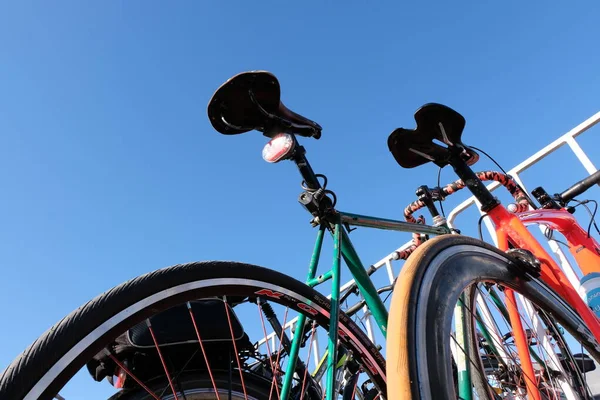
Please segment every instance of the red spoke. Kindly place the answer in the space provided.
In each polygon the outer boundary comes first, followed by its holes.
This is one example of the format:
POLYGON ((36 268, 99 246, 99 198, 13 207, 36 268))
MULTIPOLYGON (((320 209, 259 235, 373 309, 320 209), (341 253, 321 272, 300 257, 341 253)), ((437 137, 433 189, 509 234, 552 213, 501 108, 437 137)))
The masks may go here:
MULTIPOLYGON (((277 355, 276 364, 279 370, 279 362, 281 353, 282 341, 283 336, 285 332, 285 327, 289 308, 286 308, 285 315, 284 313, 284 318, 281 330, 281 334, 279 338, 278 354, 277 355)), ((271 400, 273 384, 276 388, 277 386, 275 373, 272 381, 272 385, 270 391, 269 398, 271 400)))
POLYGON ((245 400, 248 400, 246 389, 244 381, 243 374, 240 361, 234 334, 229 311, 229 308, 226 301, 226 297, 224 295, 224 304, 227 316, 228 321, 234 349, 235 354, 241 381, 243 391, 245 400))
POLYGON ((309 367, 310 359, 312 352, 311 350, 313 345, 315 330, 316 332, 316 325, 313 324, 310 343, 308 347, 308 354, 306 363, 306 367, 303 380, 301 391, 301 395, 300 400, 303 400, 304 395, 305 391, 304 390, 309 367))
MULTIPOLYGON (((273 362, 268 337, 267 339, 266 325, 265 327, 264 316, 261 308, 258 304, 257 306, 261 320, 261 323, 265 337, 265 342, 267 347, 267 351, 272 373, 273 373, 274 376, 276 372, 276 368, 273 362)), ((275 386, 277 393, 278 398, 281 397, 279 392, 279 388, 276 384, 275 386)))
POLYGON ((187 305, 193 324, 205 361, 207 366, 208 371, 217 399, 220 400, 220 398, 216 384, 210 367, 208 358, 203 345, 201 338, 190 303, 188 301, 187 305))
POLYGON ((126 372, 126 374, 136 381, 143 389, 155 399, 158 400, 162 400, 142 382, 122 363, 113 355, 109 353, 109 356, 120 368, 126 372))
POLYGON ((179 400, 169 373, 165 362, 161 352, 157 341, 153 330, 149 318, 146 322, 150 332, 152 338, 158 353, 161 362, 164 369, 170 386, 175 399, 175 400, 179 400))

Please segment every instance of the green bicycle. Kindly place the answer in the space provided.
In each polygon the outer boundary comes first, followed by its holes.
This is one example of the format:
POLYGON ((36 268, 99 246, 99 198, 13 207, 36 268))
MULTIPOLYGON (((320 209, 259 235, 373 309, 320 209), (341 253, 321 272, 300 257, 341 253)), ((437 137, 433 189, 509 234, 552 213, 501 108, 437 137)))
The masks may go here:
POLYGON ((205 262, 180 265, 148 273, 107 291, 76 310, 44 334, 7 368, 0 378, 0 399, 52 399, 60 393, 66 399, 72 382, 86 375, 86 382, 108 381, 106 392, 115 399, 265 398, 332 399, 336 397, 370 399, 386 397, 385 358, 349 315, 340 311, 340 304, 352 290, 340 293, 340 277, 343 258, 381 333, 385 336, 388 312, 347 234, 351 226, 410 232, 420 235, 437 235, 449 233, 450 229, 342 212, 335 209, 335 194, 328 189, 325 175, 315 174, 297 137, 320 138, 321 126, 287 109, 280 101, 280 88, 277 79, 270 73, 260 71, 238 74, 217 90, 208 106, 209 117, 216 130, 224 134, 237 134, 257 129, 270 139, 263 152, 263 157, 270 162, 290 160, 298 166, 304 188, 298 200, 312 216, 312 223, 318 230, 305 284, 273 270, 235 262, 205 262), (303 347, 308 348, 316 334, 328 337, 328 348, 319 355, 319 369, 309 372, 308 355, 302 360, 299 354, 303 347), (334 245, 332 267, 325 272, 317 273, 325 232, 332 234, 334 245), (266 351, 258 352, 253 333, 266 333, 265 325, 277 332, 277 338, 266 351), (237 320, 249 315, 260 316, 262 328, 250 333, 245 325, 237 320), (298 315, 293 337, 289 337, 283 328, 293 312, 298 315), (314 287, 331 281, 331 300, 317 292, 314 287))

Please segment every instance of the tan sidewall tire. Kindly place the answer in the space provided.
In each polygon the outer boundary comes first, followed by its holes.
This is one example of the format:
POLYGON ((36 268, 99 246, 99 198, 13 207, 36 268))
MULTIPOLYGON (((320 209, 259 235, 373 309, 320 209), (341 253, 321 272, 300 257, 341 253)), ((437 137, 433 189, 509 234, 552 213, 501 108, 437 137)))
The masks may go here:
POLYGON ((421 263, 432 247, 441 241, 447 240, 448 235, 442 235, 426 242, 415 250, 407 260, 403 266, 394 289, 389 313, 386 352, 388 400, 416 400, 411 391, 412 379, 411 380, 409 353, 409 312, 415 309, 417 297, 410 292, 415 292, 415 280, 421 271, 421 263))

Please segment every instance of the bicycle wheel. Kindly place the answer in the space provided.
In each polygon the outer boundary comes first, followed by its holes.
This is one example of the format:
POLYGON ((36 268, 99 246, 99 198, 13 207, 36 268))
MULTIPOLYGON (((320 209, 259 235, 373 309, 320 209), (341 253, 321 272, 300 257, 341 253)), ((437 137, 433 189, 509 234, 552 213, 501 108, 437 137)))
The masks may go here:
MULTIPOLYGON (((80 371, 102 352, 111 352, 115 347, 115 339, 146 322, 165 311, 198 299, 217 298, 234 307, 253 306, 266 303, 285 307, 285 317, 288 309, 304 315, 317 326, 328 329, 331 303, 326 297, 295 279, 269 269, 235 262, 202 262, 174 266, 143 275, 120 285, 100 295, 74 311, 46 332, 8 366, 0 377, 0 399, 52 399, 80 371)), ((381 393, 385 393, 385 361, 375 346, 353 321, 341 312, 339 320, 339 345, 345 347, 367 375, 367 381, 381 393)), ((235 349, 236 363, 221 363, 236 370, 232 373, 242 378, 246 372, 270 370, 257 375, 273 375, 271 388, 266 389, 277 397, 279 374, 286 369, 272 360, 277 355, 277 362, 285 356, 283 334, 267 355, 253 347, 245 350, 244 357, 255 357, 258 361, 251 366, 240 362, 241 349, 235 349)), ((139 390, 143 388, 155 398, 167 398, 179 391, 174 374, 170 373, 171 364, 161 352, 162 345, 155 340, 154 358, 160 358, 172 393, 161 397, 151 391, 146 384, 123 365, 121 370, 132 376, 139 390)), ((210 361, 224 358, 224 354, 216 353, 211 356, 210 361)), ((210 350, 215 344, 207 343, 202 349, 210 350)), ((297 391, 306 389, 297 382, 297 391)), ((192 311, 192 322, 196 325, 192 311)), ((151 329, 152 339, 156 339, 151 329)), ((249 316, 255 319, 256 313, 249 316)), ((239 315, 247 316, 245 311, 239 315)), ((213 321, 206 321, 209 326, 213 321)))
MULTIPOLYGON (((463 294, 467 293, 466 309, 471 310, 466 346, 476 350, 467 355, 469 367, 475 371, 471 373, 471 379, 493 376, 504 359, 485 357, 482 346, 472 346, 476 341, 475 290, 479 290, 478 296, 483 296, 482 285, 503 290, 507 287, 532 303, 535 308, 546 317, 552 316, 596 361, 600 361, 600 347, 577 314, 544 283, 531 277, 524 277, 511 260, 501 251, 479 240, 457 235, 445 235, 428 241, 416 251, 403 267, 392 299, 388 329, 387 355, 388 399, 458 399, 457 374, 453 355, 458 349, 452 328, 455 306, 463 294), (484 368, 482 359, 495 362, 494 368, 484 368)), ((473 383, 473 392, 468 395, 474 398, 496 398, 501 393, 511 392, 508 398, 526 398, 524 379, 525 374, 512 368, 521 364, 514 357, 515 351, 505 351, 510 344, 510 335, 506 334, 495 343, 512 367, 505 371, 502 381, 493 384, 489 381, 473 383)), ((564 374, 558 378, 552 374, 559 372, 543 366, 535 371, 535 384, 541 394, 540 398, 555 398, 563 393, 558 386, 576 387, 569 393, 578 393, 573 398, 587 398, 590 389, 577 387, 583 382, 574 382, 577 376, 565 375, 562 366, 555 367, 564 374), (544 379, 550 375, 551 383, 544 379)), ((543 338, 528 341, 530 345, 542 342, 543 338)), ((497 311, 493 315, 500 316, 501 312, 497 311)))

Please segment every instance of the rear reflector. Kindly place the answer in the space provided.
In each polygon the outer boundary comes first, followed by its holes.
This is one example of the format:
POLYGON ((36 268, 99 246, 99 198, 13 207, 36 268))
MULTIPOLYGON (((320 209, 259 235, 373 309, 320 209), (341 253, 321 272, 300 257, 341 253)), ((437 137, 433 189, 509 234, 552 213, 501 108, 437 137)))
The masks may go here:
POLYGON ((290 156, 294 149, 295 145, 295 141, 291 134, 282 133, 273 137, 264 147, 262 152, 262 156, 264 160, 271 163, 275 163, 290 156))
POLYGON ((119 367, 117 372, 116 379, 114 382, 114 387, 120 389, 124 387, 124 384, 127 377, 125 370, 119 367))

